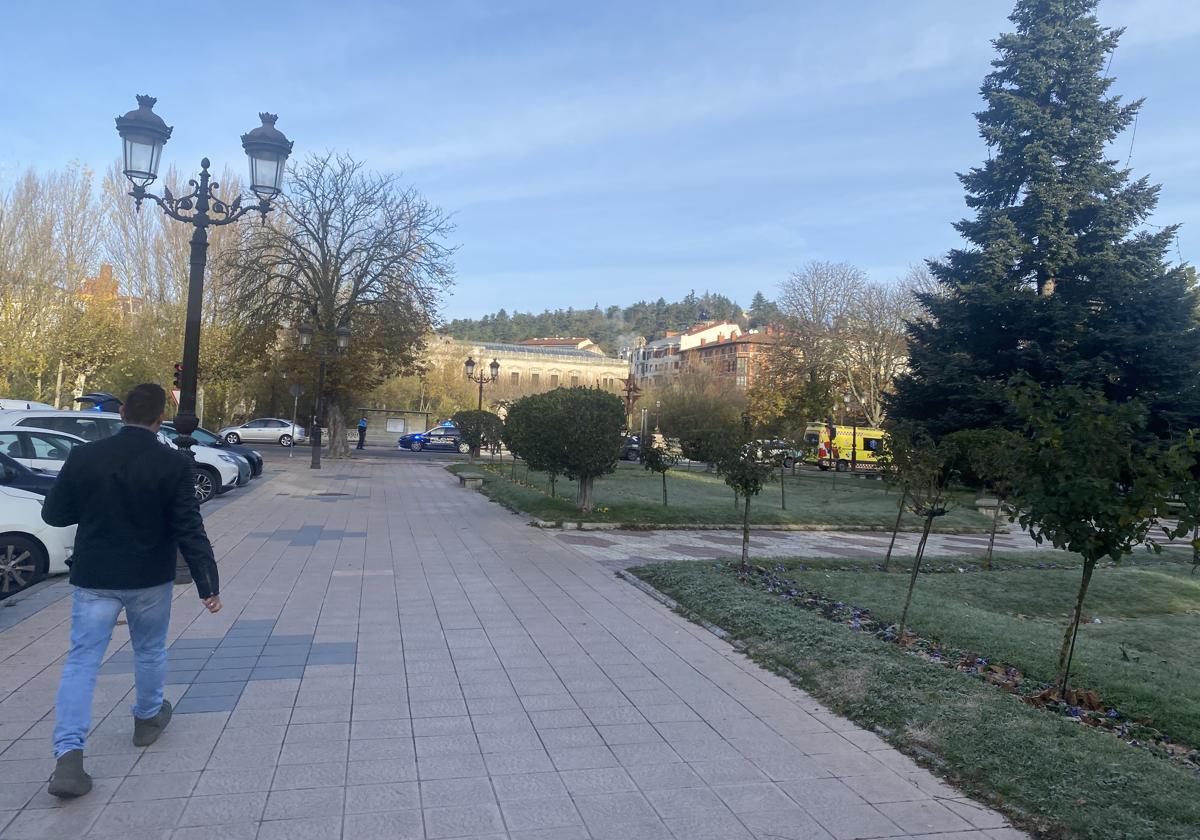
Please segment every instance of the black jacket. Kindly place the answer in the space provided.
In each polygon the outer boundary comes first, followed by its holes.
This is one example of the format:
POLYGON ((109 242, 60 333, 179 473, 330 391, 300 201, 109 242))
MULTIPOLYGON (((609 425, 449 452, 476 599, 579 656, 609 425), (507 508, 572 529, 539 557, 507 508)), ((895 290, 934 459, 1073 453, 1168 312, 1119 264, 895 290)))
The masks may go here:
POLYGON ((43 504, 42 517, 47 524, 59 527, 78 524, 69 581, 77 586, 102 589, 141 589, 169 582, 175 579, 177 549, 182 553, 202 599, 219 593, 218 575, 212 548, 206 533, 194 489, 194 466, 189 455, 162 445, 153 433, 144 428, 125 426, 117 435, 73 448, 43 504))

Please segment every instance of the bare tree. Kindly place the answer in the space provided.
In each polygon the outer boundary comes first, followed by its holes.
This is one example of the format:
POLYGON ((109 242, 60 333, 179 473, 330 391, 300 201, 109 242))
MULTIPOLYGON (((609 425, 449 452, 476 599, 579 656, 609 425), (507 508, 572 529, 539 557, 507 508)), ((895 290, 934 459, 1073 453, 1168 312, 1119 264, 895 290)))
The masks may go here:
POLYGON ((367 392, 393 373, 412 369, 436 317, 441 296, 452 280, 452 247, 444 242, 453 229, 449 218, 410 187, 403 186, 396 177, 366 171, 362 163, 346 156, 330 153, 310 157, 289 170, 289 183, 277 204, 278 210, 263 226, 243 226, 243 240, 229 251, 222 265, 229 272, 230 304, 245 316, 248 326, 272 327, 286 319, 306 320, 316 327, 315 349, 330 350, 336 329, 349 326, 353 332, 351 353, 330 362, 326 391, 329 404, 330 454, 335 457, 348 456, 341 402, 351 394, 367 392))
POLYGON ((840 351, 839 341, 853 312, 855 299, 859 291, 867 282, 866 276, 861 270, 846 263, 812 261, 793 273, 781 284, 778 304, 784 319, 790 349, 814 378, 835 368, 840 351))
POLYGON ((885 397, 906 362, 906 327, 917 311, 917 302, 906 282, 896 284, 864 283, 857 288, 852 298, 853 308, 848 316, 839 343, 841 350, 837 357, 842 381, 860 408, 869 425, 878 427, 883 420, 885 397))

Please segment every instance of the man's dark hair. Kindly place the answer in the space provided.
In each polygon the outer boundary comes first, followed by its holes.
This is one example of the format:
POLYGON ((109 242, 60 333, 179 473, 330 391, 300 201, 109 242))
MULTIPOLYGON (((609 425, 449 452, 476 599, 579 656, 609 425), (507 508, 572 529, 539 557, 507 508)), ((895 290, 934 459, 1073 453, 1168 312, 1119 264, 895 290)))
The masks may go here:
POLYGON ((125 419, 128 423, 144 426, 151 426, 163 416, 166 404, 166 393, 162 387, 154 383, 144 383, 136 386, 128 393, 124 405, 125 419))

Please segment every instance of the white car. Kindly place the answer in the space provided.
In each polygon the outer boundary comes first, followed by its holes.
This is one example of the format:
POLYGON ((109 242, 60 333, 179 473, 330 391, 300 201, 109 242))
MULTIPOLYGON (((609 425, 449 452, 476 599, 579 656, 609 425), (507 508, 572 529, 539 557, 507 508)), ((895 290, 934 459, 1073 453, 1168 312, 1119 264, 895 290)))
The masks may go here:
POLYGON ((60 528, 47 525, 41 518, 42 497, 27 491, 0 486, 0 598, 4 598, 33 584, 46 575, 63 573, 72 554, 76 530, 75 526, 60 528))
MULTIPOLYGON (((57 431, 87 441, 99 440, 117 434, 124 424, 119 414, 108 412, 86 411, 46 410, 45 409, 0 411, 0 434, 8 430, 18 431, 25 430, 57 431)), ((242 472, 248 478, 250 470, 249 463, 243 458, 206 447, 193 447, 196 464, 196 494, 202 503, 238 485, 242 472)), ((159 439, 166 445, 177 448, 165 435, 160 434, 159 439)))
POLYGON ((243 442, 256 442, 275 443, 287 447, 304 441, 306 436, 304 429, 291 421, 274 418, 259 418, 238 426, 230 426, 220 429, 217 434, 230 444, 239 444, 243 442))
POLYGON ((41 402, 29 400, 9 399, 0 399, 0 410, 42 409, 47 409, 54 410, 54 406, 41 402))
MULTIPOLYGON (((191 450, 196 464, 195 489, 196 495, 201 503, 207 502, 216 495, 224 493, 250 480, 250 466, 248 461, 242 457, 203 446, 193 446, 191 450)), ((160 443, 173 449, 179 448, 164 432, 160 431, 158 437, 160 443)))
POLYGON ((29 468, 53 472, 59 472, 69 453, 76 446, 87 442, 81 438, 68 433, 42 429, 21 427, 9 429, 0 429, 0 452, 29 468))

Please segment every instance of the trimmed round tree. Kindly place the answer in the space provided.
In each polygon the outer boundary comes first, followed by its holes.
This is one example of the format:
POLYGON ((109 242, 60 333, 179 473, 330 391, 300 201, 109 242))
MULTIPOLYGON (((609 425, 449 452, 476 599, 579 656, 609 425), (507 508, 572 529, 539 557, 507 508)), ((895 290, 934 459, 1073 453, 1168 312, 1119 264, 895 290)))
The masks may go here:
POLYGON ((451 419, 462 435, 462 439, 470 448, 470 457, 477 457, 483 447, 491 448, 499 445, 503 436, 504 423, 498 415, 488 411, 471 410, 456 412, 451 419))
POLYGON ((625 406, 615 395, 596 388, 577 387, 553 391, 554 433, 559 443, 556 449, 560 457, 563 474, 578 482, 578 503, 581 511, 587 512, 593 509, 593 483, 595 478, 611 473, 616 469, 625 426, 625 406))

